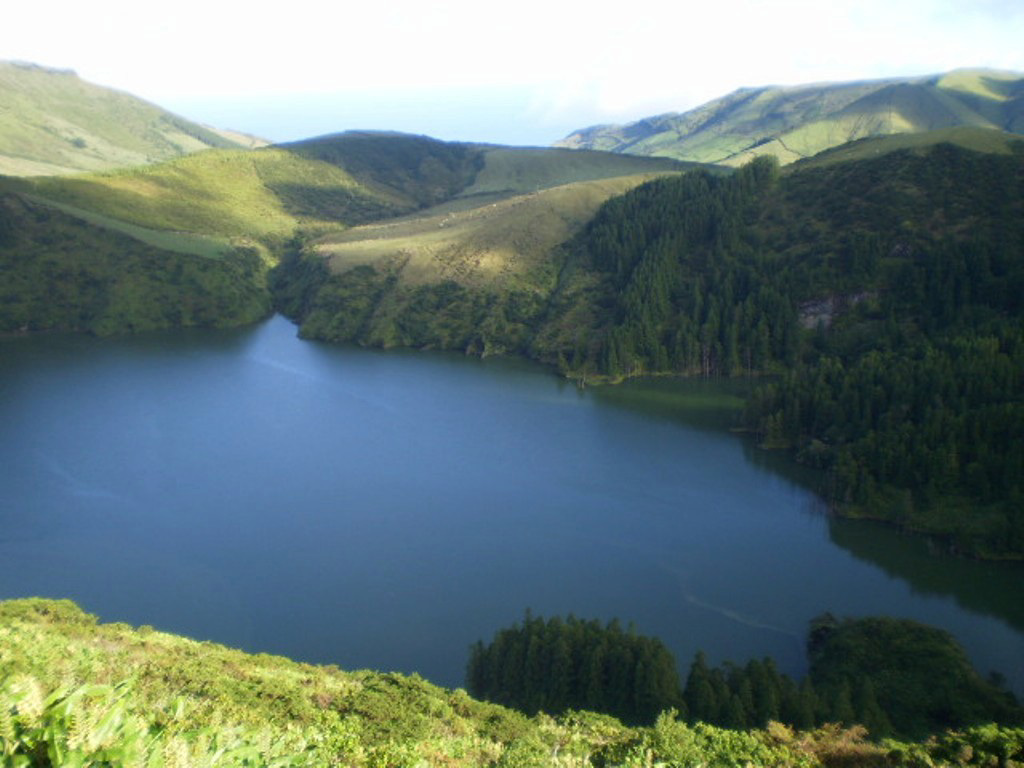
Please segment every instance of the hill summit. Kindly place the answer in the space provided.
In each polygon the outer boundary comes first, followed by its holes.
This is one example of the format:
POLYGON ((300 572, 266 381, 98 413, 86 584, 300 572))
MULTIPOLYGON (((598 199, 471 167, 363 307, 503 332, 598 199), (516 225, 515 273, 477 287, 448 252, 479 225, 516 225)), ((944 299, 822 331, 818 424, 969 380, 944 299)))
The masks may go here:
POLYGON ((161 162, 204 149, 249 147, 263 142, 247 137, 225 133, 192 122, 131 95, 84 81, 73 71, 54 69, 22 62, 0 62, 0 174, 16 176, 60 175, 84 171, 96 171, 161 162))
POLYGON ((771 154, 784 164, 806 158, 833 147, 869 137, 922 132, 965 126, 993 129, 1013 133, 1024 133, 1024 74, 976 69, 964 69, 925 77, 839 83, 744 88, 685 112, 654 116, 624 125, 601 125, 582 129, 557 142, 555 146, 677 158, 683 160, 739 166, 757 155, 771 154))

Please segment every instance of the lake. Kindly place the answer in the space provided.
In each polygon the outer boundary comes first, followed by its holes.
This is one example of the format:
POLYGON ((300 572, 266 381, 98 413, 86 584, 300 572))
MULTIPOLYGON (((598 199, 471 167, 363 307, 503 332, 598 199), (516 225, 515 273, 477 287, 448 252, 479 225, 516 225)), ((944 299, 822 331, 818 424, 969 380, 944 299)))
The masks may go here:
POLYGON ((416 672, 444 686, 461 686, 469 645, 532 613, 633 621, 640 633, 658 636, 674 651, 684 676, 697 649, 705 649, 711 662, 772 656, 785 673, 803 674, 803 637, 809 620, 827 610, 839 616, 888 615, 912 618, 949 629, 967 649, 980 672, 997 670, 1024 693, 1024 566, 945 559, 924 542, 877 525, 830 519, 807 484, 726 428, 738 398, 725 387, 661 381, 582 391, 532 363, 438 353, 384 352, 301 341, 293 324, 278 316, 252 328, 230 331, 188 331, 114 338, 54 335, 0 339, 0 597, 70 597, 105 621, 126 621, 244 648, 346 667, 416 672))

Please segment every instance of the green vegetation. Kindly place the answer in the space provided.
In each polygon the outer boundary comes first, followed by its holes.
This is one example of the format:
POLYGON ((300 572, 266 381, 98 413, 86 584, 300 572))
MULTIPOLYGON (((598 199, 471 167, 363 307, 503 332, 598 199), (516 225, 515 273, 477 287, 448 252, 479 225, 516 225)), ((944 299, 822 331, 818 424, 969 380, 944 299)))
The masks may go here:
POLYGON ((771 659, 753 660, 742 666, 729 663, 710 669, 703 654, 698 653, 690 668, 683 694, 690 722, 706 722, 730 728, 764 727, 775 720, 802 731, 825 723, 860 724, 875 738, 891 737, 919 739, 950 729, 994 722, 1010 727, 1024 724, 1024 711, 1005 688, 981 678, 969 663, 963 650, 946 632, 908 620, 873 618, 837 620, 827 613, 811 622, 807 643, 810 673, 799 683, 779 673, 771 659))
POLYGON ((825 150, 862 139, 893 134, 917 134, 966 126, 996 132, 1024 133, 1021 109, 1024 79, 1020 74, 985 70, 959 70, 947 74, 921 78, 782 87, 744 88, 684 113, 655 116, 624 126, 598 126, 579 131, 559 142, 561 146, 674 158, 682 160, 738 166, 760 155, 771 155, 784 164, 811 157, 825 150))
POLYGON ((813 621, 808 638, 809 676, 820 700, 832 702, 832 711, 825 716, 832 721, 859 722, 881 736, 890 732, 912 738, 923 738, 930 733, 993 721, 1008 725, 1024 725, 1024 713, 1011 694, 989 681, 981 679, 971 666, 964 652, 946 632, 911 621, 880 618, 838 621, 827 614, 813 621), (848 701, 853 707, 853 718, 841 717, 848 701))
POLYGON ((1021 304, 1024 266, 1019 257, 1024 237, 1024 154, 984 155, 944 144, 928 149, 899 151, 871 160, 806 168, 780 175, 771 161, 762 158, 727 178, 698 174, 652 182, 606 204, 575 240, 548 309, 547 325, 535 338, 533 352, 583 381, 649 374, 727 376, 779 374, 754 390, 746 420, 764 446, 790 449, 800 460, 826 472, 825 494, 846 514, 875 517, 944 537, 956 551, 984 557, 1020 557, 1024 550, 1021 492, 1024 458, 1016 438, 1022 430, 1021 304))
MULTIPOLYGON (((856 144, 785 173, 764 157, 729 175, 704 170, 683 175, 670 160, 556 150, 521 150, 439 142, 423 137, 369 133, 340 134, 278 148, 206 151, 145 168, 64 178, 6 179, 0 255, 4 277, 0 330, 64 328, 109 333, 135 329, 247 323, 269 311, 266 268, 284 257, 270 282, 280 308, 301 323, 302 336, 372 345, 454 349, 480 354, 523 354, 545 362, 583 383, 652 374, 766 377, 750 401, 745 423, 765 447, 785 448, 826 476, 824 493, 845 514, 876 518, 943 537, 954 551, 985 557, 1020 557, 1024 551, 1022 420, 1021 310, 1024 195, 1022 144, 979 131, 959 129, 910 142, 882 139, 856 144), (955 134, 1001 153, 980 154, 949 144, 928 144, 955 134)), ((927 87, 953 89, 992 119, 1018 93, 1011 80, 963 74, 927 87)))
POLYGON ((587 712, 526 716, 500 706, 476 701, 463 691, 444 690, 416 677, 306 665, 267 655, 250 655, 207 642, 201 643, 142 627, 100 623, 70 602, 32 599, 0 602, 0 753, 5 766, 135 765, 147 766, 350 766, 356 768, 429 765, 576 768, 709 765, 714 766, 948 766, 1024 764, 1024 729, 989 724, 940 734, 925 742, 869 741, 862 728, 825 727, 799 732, 773 722, 763 729, 739 731, 683 722, 671 710, 659 716, 651 727, 627 727, 612 717, 587 712))
POLYGON ((0 194, 0 332, 47 330, 80 330, 100 334, 190 326, 224 326, 251 323, 269 314, 271 297, 266 286, 266 264, 253 249, 236 248, 223 252, 207 241, 164 233, 158 237, 165 242, 162 248, 147 243, 144 233, 134 233, 141 239, 90 222, 59 209, 21 196, 0 194))
POLYGON ((838 621, 828 614, 813 620, 808 636, 809 675, 799 683, 780 673, 771 659, 753 660, 742 666, 729 663, 710 669, 703 653, 697 653, 682 687, 671 653, 658 640, 622 630, 620 623, 536 618, 527 614, 522 624, 498 632, 487 647, 478 641, 471 649, 467 670, 467 689, 472 695, 531 714, 581 709, 600 711, 635 725, 653 723, 658 714, 670 708, 694 726, 701 723, 734 729, 767 728, 773 721, 803 731, 827 724, 863 725, 875 739, 892 736, 919 739, 950 729, 995 722, 1008 727, 1024 724, 1024 713, 1010 692, 977 676, 964 652, 948 633, 910 621, 882 618, 838 621))
POLYGON ((0 62, 0 98, 5 108, 0 113, 0 174, 19 176, 55 175, 148 164, 211 148, 251 146, 251 140, 221 133, 188 121, 130 95, 84 82, 71 72, 12 62, 0 62))
POLYGON ((230 241, 224 238, 178 231, 160 230, 143 227, 79 208, 30 195, 24 196, 31 202, 67 213, 71 216, 98 227, 127 235, 146 244, 163 250, 212 258, 218 258, 233 249, 230 241))
POLYGON ((447 190, 450 173, 436 158, 446 152, 467 153, 466 147, 418 137, 381 136, 368 147, 359 134, 343 134, 281 148, 271 147, 254 150, 213 150, 178 158, 157 165, 63 178, 44 178, 5 182, 5 187, 100 216, 154 230, 191 233, 261 244, 276 250, 299 230, 320 233, 417 210, 432 193, 445 200, 462 186, 447 190), (387 146, 394 154, 385 162, 387 146))
POLYGON ((488 646, 479 641, 472 647, 466 673, 466 688, 472 696, 517 708, 529 714, 584 709, 607 713, 628 724, 652 724, 660 712, 679 707, 682 701, 675 661, 670 652, 659 640, 638 635, 632 627, 624 631, 616 620, 602 626, 598 621, 583 621, 570 616, 567 620, 534 618, 528 613, 521 625, 499 631, 488 646))
POLYGON ((308 244, 279 268, 276 285, 302 299, 282 306, 301 322, 303 336, 375 345, 462 349, 470 353, 525 353, 584 383, 648 375, 748 377, 757 384, 744 421, 764 447, 783 449, 823 473, 823 493, 843 514, 876 518, 942 537, 952 551, 988 558, 1020 558, 1024 552, 1023 455, 1018 437, 1024 430, 1020 295, 1024 295, 1024 143, 1000 145, 1009 152, 983 154, 945 143, 896 149, 879 140, 884 155, 844 162, 801 164, 784 173, 766 157, 725 176, 704 171, 663 176, 640 186, 636 177, 569 185, 461 211, 447 209, 389 223, 358 227, 308 244))
POLYGON ((388 347, 399 346, 464 350, 479 354, 528 354, 533 331, 539 326, 558 276, 552 252, 582 227, 604 201, 652 177, 628 176, 565 185, 487 203, 469 210, 429 209, 417 216, 355 228, 314 241, 280 265, 275 283, 280 291, 301 282, 304 297, 300 311, 288 301, 281 307, 300 322, 303 337, 388 347), (326 258, 330 271, 318 270, 326 258))
POLYGON ((738 375, 794 362, 798 344, 797 309, 790 297, 790 276, 766 268, 767 258, 742 241, 744 229, 756 203, 778 183, 777 164, 763 157, 725 179, 702 172, 655 181, 605 204, 570 246, 571 256, 552 302, 558 315, 584 314, 580 304, 605 310, 590 313, 590 328, 574 328, 577 339, 559 339, 569 374, 584 379, 595 373, 614 379, 642 374, 671 372, 687 375, 738 375), (570 278, 586 274, 586 282, 570 278))
POLYGON ((149 167, 64 178, 44 178, 21 184, 39 197, 151 229, 196 233, 219 237, 254 240, 272 245, 292 235, 296 228, 338 228, 344 223, 387 215, 402 210, 381 194, 368 191, 347 173, 327 163, 306 159, 285 150, 270 148, 250 151, 212 150, 149 167))
POLYGON ((300 156, 343 169, 371 189, 387 190, 406 211, 424 208, 449 200, 470 185, 483 165, 482 150, 467 144, 443 142, 426 137, 393 133, 353 131, 281 146, 300 156))
MULTIPOLYGON (((66 328, 105 333, 182 324, 238 324, 266 313, 265 288, 251 284, 266 270, 244 266, 237 254, 255 250, 269 266, 283 256, 294 266, 297 244, 362 223, 435 208, 406 222, 355 230, 324 241, 318 248, 332 254, 336 273, 361 268, 332 281, 315 302, 309 276, 322 273, 311 267, 301 277, 306 335, 332 339, 353 339, 383 345, 470 347, 481 352, 525 352, 529 327, 543 307, 541 286, 553 285, 554 273, 543 263, 549 247, 569 237, 604 199, 642 181, 642 176, 623 181, 605 178, 628 171, 682 167, 673 161, 554 150, 521 150, 446 143, 418 136, 353 132, 255 151, 211 150, 152 166, 65 178, 2 179, 0 189, 38 215, 8 225, 24 231, 4 255, 11 275, 2 329, 66 328), (536 188, 579 178, 592 179, 589 187, 534 200, 536 188), (117 255, 148 254, 144 268, 115 281, 117 255), (223 273, 229 281, 189 289, 191 273, 223 273), (219 265, 173 257, 162 267, 156 262, 167 252, 217 258, 219 265), (62 226, 44 234, 44 209, 62 226), (401 294, 386 297, 382 286, 401 283, 401 294), (511 202, 502 199, 528 187, 531 195, 511 202), (229 265, 242 266, 239 281, 223 272, 229 265), (493 283, 483 298, 465 289, 493 283), (435 203, 469 211, 442 213, 435 203), (203 295, 219 289, 226 295, 208 301, 203 295), (67 239, 88 230, 76 248, 67 239), (371 324, 363 315, 371 309, 378 314, 371 324), (59 297, 60 307, 46 305, 50 296, 59 297), (259 312, 249 300, 259 293, 259 312), (144 272, 145 289, 134 277, 144 272), (55 252, 49 241, 63 243, 55 252)), ((296 316, 288 294, 296 280, 280 275, 272 282, 282 307, 296 316)))

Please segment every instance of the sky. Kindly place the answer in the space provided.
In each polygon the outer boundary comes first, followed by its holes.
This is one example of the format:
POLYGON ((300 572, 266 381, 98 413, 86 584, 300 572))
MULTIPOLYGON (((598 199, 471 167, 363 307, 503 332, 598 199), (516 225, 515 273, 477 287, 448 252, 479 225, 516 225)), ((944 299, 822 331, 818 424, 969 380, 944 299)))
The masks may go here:
POLYGON ((350 129, 400 130, 444 139, 545 146, 579 128, 602 123, 622 123, 665 112, 684 111, 741 87, 926 75, 965 66, 1024 71, 1024 0, 772 0, 716 0, 709 2, 534 0, 486 3, 467 0, 379 0, 359 3, 289 0, 263 4, 230 0, 174 0, 168 4, 129 0, 54 0, 8 3, 0 33, 0 58, 75 70, 85 80, 129 92, 201 123, 244 131, 274 141, 288 141, 350 129))

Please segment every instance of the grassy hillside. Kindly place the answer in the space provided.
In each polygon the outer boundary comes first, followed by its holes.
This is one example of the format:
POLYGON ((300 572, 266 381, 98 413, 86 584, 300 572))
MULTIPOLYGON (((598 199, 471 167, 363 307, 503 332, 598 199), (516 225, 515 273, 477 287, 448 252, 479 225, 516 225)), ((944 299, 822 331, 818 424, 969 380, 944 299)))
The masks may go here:
POLYGON ((925 743, 869 742, 862 729, 833 726, 798 733, 776 723, 763 730, 731 731, 701 724, 690 726, 666 712, 653 726, 628 728, 612 718, 584 712, 526 717, 505 708, 473 700, 463 690, 445 690, 414 676, 311 666, 268 655, 251 655, 216 645, 122 624, 102 624, 70 602, 32 599, 0 602, 0 751, 5 765, 273 766, 450 766, 633 768, 655 765, 780 766, 1021 765, 1024 760, 1024 730, 986 726, 940 735, 925 743))
POLYGON ((224 237, 271 241, 288 237, 298 227, 333 227, 353 218, 383 216, 397 208, 388 198, 365 190, 352 176, 329 164, 306 159, 284 150, 268 148, 251 151, 233 150, 212 150, 148 167, 65 178, 44 178, 33 180, 27 188, 40 197, 152 229, 189 232, 224 237))
POLYGON ((369 188, 389 193, 409 209, 435 208, 447 202, 449 209, 466 209, 495 199, 542 190, 579 181, 590 181, 638 174, 687 169, 694 166, 665 158, 643 158, 596 152, 577 153, 565 150, 538 148, 523 148, 440 142, 426 137, 382 132, 353 131, 281 146, 304 157, 326 162, 343 169, 369 188))
MULTIPOLYGON (((523 352, 556 283, 560 262, 558 247, 582 227, 604 201, 653 177, 630 176, 569 184, 502 199, 466 210, 430 209, 417 216, 360 227, 326 237, 308 246, 304 254, 285 265, 282 289, 295 295, 297 282, 309 278, 308 293, 284 308, 302 320, 301 333, 310 338, 353 341, 378 346, 407 346, 464 349, 483 354, 523 352), (318 277, 310 272, 309 264, 328 266, 318 277)), ((507 178, 498 183, 507 189, 507 178)))
POLYGON ((947 74, 921 78, 801 86, 745 88, 689 111, 656 116, 624 126, 598 126, 578 131, 557 144, 564 146, 738 166, 758 155, 770 154, 784 164, 812 156, 827 149, 864 138, 894 134, 918 133, 966 126, 1024 134, 1024 77, 1018 74, 981 70, 960 70, 947 74))
POLYGON ((696 164, 683 163, 667 158, 643 158, 600 152, 577 153, 569 150, 489 147, 484 149, 484 162, 472 185, 462 191, 458 197, 471 198, 483 195, 507 195, 528 193, 576 182, 581 182, 651 173, 678 171, 692 169, 696 164))
MULTIPOLYGON (((160 252, 215 257, 238 248, 256 249, 266 263, 273 263, 295 237, 337 232, 364 222, 416 215, 400 224, 359 228, 322 244, 340 270, 363 265, 402 275, 402 285, 437 283, 454 276, 477 287, 500 276, 500 286, 532 291, 535 284, 553 279, 539 265, 547 250, 568 237, 604 199, 642 180, 593 182, 591 187, 548 194, 541 200, 504 201, 511 195, 582 179, 603 179, 631 172, 682 168, 676 161, 552 150, 521 150, 446 143, 419 136, 356 132, 258 150, 210 150, 150 166, 74 176, 0 180, 0 188, 24 203, 22 210, 49 211, 60 224, 47 238, 71 237, 73 219, 89 228, 77 249, 67 245, 61 257, 46 252, 39 226, 28 226, 19 242, 17 257, 7 254, 8 263, 18 263, 17 293, 11 283, 7 329, 64 327, 106 331, 153 326, 155 319, 123 317, 119 323, 84 321, 44 307, 41 297, 54 294, 53 281, 63 281, 58 294, 83 302, 82 316, 99 317, 98 299, 77 282, 89 271, 76 265, 104 256, 107 271, 116 269, 116 248, 124 248, 125 259, 149 246, 151 275, 161 274, 160 252), (56 259, 67 267, 58 273, 40 266, 56 259), (394 268, 396 253, 404 260, 401 270, 394 268)), ((382 343, 412 343, 410 338, 389 331, 382 343)), ((231 310, 222 322, 240 322, 231 310)))
POLYGON ((469 144, 442 142, 428 137, 386 132, 354 131, 307 140, 282 146, 296 155, 335 166, 349 173, 368 189, 389 197, 397 209, 416 210, 443 202, 455 196, 472 183, 483 164, 482 150, 469 144))
POLYGON ((252 137, 235 137, 188 121, 130 95, 84 82, 71 72, 12 62, 0 62, 0 174, 22 176, 65 174, 155 163, 213 147, 240 147, 253 145, 252 137))
POLYGON ((937 143, 946 143, 979 153, 1002 155, 1011 155, 1024 139, 1021 135, 992 129, 964 126, 959 126, 923 133, 906 133, 861 139, 823 151, 810 158, 798 161, 801 168, 815 167, 875 158, 901 150, 926 151, 937 143))
POLYGON ((500 197, 576 181, 687 167, 666 159, 624 158, 609 154, 480 147, 400 134, 353 132, 252 151, 230 150, 205 151, 152 166, 62 178, 32 179, 6 185, 62 204, 147 228, 262 241, 274 243, 291 236, 297 228, 325 231, 410 213, 458 198, 457 208, 482 204, 481 194, 500 197))
POLYGON ((415 217, 357 227, 325 237, 316 244, 315 251, 328 259, 332 273, 341 273, 363 264, 382 268, 397 258, 402 262, 395 270, 401 284, 416 285, 453 280, 467 286, 511 287, 516 282, 531 282, 546 265, 551 249, 563 242, 589 219, 600 204, 609 198, 648 180, 654 176, 626 176, 617 178, 563 185, 523 195, 518 195, 468 210, 453 212, 429 210, 415 217))

